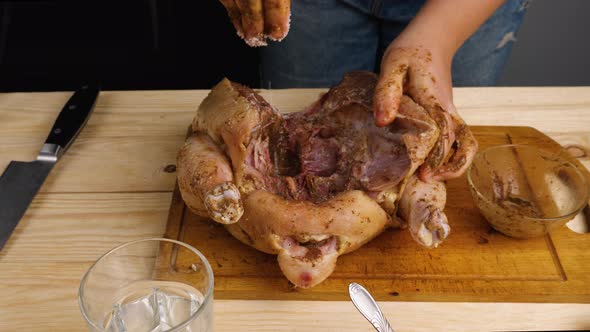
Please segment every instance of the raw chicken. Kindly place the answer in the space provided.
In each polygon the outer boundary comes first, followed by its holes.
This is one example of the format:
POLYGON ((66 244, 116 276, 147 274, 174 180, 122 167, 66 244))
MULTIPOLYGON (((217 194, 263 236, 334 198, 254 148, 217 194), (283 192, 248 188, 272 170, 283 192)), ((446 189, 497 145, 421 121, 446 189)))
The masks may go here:
POLYGON ((408 228, 417 243, 427 247, 436 247, 449 235, 450 229, 443 211, 446 200, 446 186, 437 178, 420 176, 423 164, 430 171, 442 168, 459 172, 448 171, 448 177, 457 177, 471 160, 478 146, 469 129, 456 114, 440 114, 441 110, 426 110, 407 96, 403 96, 398 116, 388 127, 376 127, 372 113, 372 99, 377 78, 374 73, 354 72, 346 75, 341 83, 331 89, 305 111, 282 115, 251 89, 225 79, 216 86, 202 103, 192 124, 193 132, 179 152, 177 169, 179 187, 184 201, 193 212, 226 225, 227 230, 240 241, 261 251, 278 255, 278 263, 285 276, 295 285, 302 288, 313 287, 327 278, 334 270, 338 256, 356 250, 389 227, 408 228), (441 152, 446 149, 450 151, 447 156, 441 152), (451 136, 461 140, 448 141, 451 136), (445 117, 455 122, 445 122, 445 117))

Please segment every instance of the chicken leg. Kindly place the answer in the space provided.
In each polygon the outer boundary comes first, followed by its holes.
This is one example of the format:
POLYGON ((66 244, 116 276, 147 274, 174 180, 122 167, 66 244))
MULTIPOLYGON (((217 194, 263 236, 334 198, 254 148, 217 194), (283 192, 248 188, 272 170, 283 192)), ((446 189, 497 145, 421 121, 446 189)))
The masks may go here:
POLYGON ((438 181, 424 182, 414 175, 409 180, 401 198, 399 207, 398 214, 408 225, 412 237, 419 243, 429 248, 437 247, 450 233, 450 228, 443 210, 446 203, 446 188, 444 183, 438 181))
POLYGON ((186 140, 178 155, 178 182, 183 198, 189 207, 196 213, 200 215, 206 214, 214 220, 223 224, 229 224, 237 222, 243 214, 243 209, 240 192, 233 182, 233 173, 230 164, 222 150, 216 145, 206 133, 195 133, 186 140))

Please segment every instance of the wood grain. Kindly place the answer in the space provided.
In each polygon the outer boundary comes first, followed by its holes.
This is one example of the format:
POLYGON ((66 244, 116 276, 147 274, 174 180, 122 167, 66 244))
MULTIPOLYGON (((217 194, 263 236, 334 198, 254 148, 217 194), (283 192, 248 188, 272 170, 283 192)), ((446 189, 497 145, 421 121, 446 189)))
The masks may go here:
MULTIPOLYGON (((487 331, 564 330, 575 330, 590 329, 590 319, 587 314, 590 305, 528 304, 466 303, 382 302, 380 306, 396 332, 419 331, 487 331)), ((370 325, 356 310, 350 302, 268 301, 256 301, 257 306, 256 311, 251 308, 253 301, 218 301, 215 306, 216 318, 215 331, 325 331, 340 332, 375 331, 370 325), (260 322, 270 322, 265 325, 260 322)))
MULTIPOLYGON (((184 140, 186 128, 190 123, 199 103, 207 95, 206 91, 188 91, 159 91, 101 92, 95 111, 82 133, 49 178, 42 192, 106 192, 173 191, 175 177, 162 171, 165 167, 175 163, 176 152, 184 140)), ((459 88, 455 90, 455 101, 463 117, 470 125, 518 125, 535 127, 565 146, 576 145, 590 152, 590 111, 590 87, 573 88, 459 88)), ((69 93, 18 93, 0 94, 0 169, 4 169, 10 160, 30 160, 34 159, 63 103, 69 98, 69 93)), ((262 94, 280 110, 286 112, 299 111, 314 100, 322 90, 312 89, 262 91, 262 94)), ((586 167, 590 167, 590 157, 583 157, 581 161, 586 167)))
MULTIPOLYGON (((174 172, 167 172, 167 166, 175 164, 177 152, 184 140, 181 136, 110 137, 90 138, 82 134, 75 142, 51 172, 43 186, 40 192, 59 192, 63 193, 82 192, 124 192, 171 191, 176 177, 174 172)), ((20 142, 7 146, 11 151, 10 157, 17 160, 34 160, 39 142, 20 142)), ((7 157, 4 163, 10 162, 7 157)))
MULTIPOLYGON (((490 227, 474 205, 464 176, 447 182, 447 204, 445 211, 452 226, 452 234, 441 247, 432 250, 421 247, 413 241, 407 230, 389 230, 353 253, 340 257, 336 269, 328 280, 312 289, 304 290, 293 288, 280 271, 274 255, 265 254, 244 245, 227 233, 221 225, 196 216, 186 209, 177 189, 174 194, 167 226, 166 236, 180 240, 201 249, 212 265, 216 279, 216 296, 223 299, 322 300, 347 300, 346 288, 351 281, 362 282, 378 300, 423 301, 438 301, 579 302, 590 303, 590 289, 584 285, 590 283, 590 274, 586 273, 590 268, 590 235, 577 234, 564 227, 553 235, 524 241, 512 239, 496 232, 490 227), (568 273, 564 270, 562 258, 574 256, 577 262, 567 265, 568 273), (558 236, 562 241, 556 243, 551 236, 558 236)), ((482 149, 508 143, 533 145, 558 154, 568 155, 557 143, 530 127, 476 127, 472 129, 482 149)), ((177 256, 163 258, 160 262, 162 275, 169 275, 171 263, 178 270, 187 270, 192 262, 191 257, 177 256)))
MULTIPOLYGON (((102 253, 121 242, 163 234, 175 176, 161 170, 171 162, 199 103, 208 91, 107 91, 101 93, 95 112, 84 131, 53 174, 16 232, 0 255, 0 331, 87 331, 77 306, 77 287, 84 272, 102 253)), ((588 149, 590 145, 590 87, 561 88, 459 88, 454 91, 455 101, 462 115, 472 125, 524 125, 536 127, 563 145, 574 144, 588 149)), ((385 302, 380 304, 397 331, 428 331, 444 329, 448 331, 559 329, 590 329, 590 305, 579 304, 457 303, 385 302)), ((216 299, 215 304, 215 331, 371 331, 370 327, 348 302, 292 301, 241 301, 216 299)), ((36 155, 54 120, 70 93, 54 92, 50 93, 12 93, 0 95, 0 170, 11 160, 30 160, 36 155)), ((315 99, 321 89, 264 91, 265 97, 284 112, 297 111, 315 99)), ((560 257, 565 266, 573 264, 585 253, 581 248, 570 258, 560 257)), ((571 245, 567 239, 553 236, 555 246, 571 245)), ((580 161, 590 168, 590 159, 582 157, 580 161)))
MULTIPOLYGON (((41 193, 35 198, 25 215, 16 228, 14 233, 0 253, 2 263, 10 263, 29 262, 41 257, 40 261, 46 261, 46 257, 52 257, 51 262, 68 262, 77 261, 89 262, 108 249, 129 239, 161 235, 164 231, 162 220, 165 220, 170 200, 170 193, 125 193, 103 194, 87 193, 65 194, 56 193, 48 194, 41 193), (57 237, 60 241, 56 242, 57 237)), ((0 274, 0 280, 10 276, 0 274)))
POLYGON ((142 238, 161 236, 164 231, 164 223, 170 200, 170 193, 84 193, 68 194, 52 193, 38 195, 0 254, 0 330, 5 331, 19 330, 18 326, 27 331, 81 331, 85 329, 77 304, 77 296, 78 286, 84 273, 101 254, 120 243, 142 238))

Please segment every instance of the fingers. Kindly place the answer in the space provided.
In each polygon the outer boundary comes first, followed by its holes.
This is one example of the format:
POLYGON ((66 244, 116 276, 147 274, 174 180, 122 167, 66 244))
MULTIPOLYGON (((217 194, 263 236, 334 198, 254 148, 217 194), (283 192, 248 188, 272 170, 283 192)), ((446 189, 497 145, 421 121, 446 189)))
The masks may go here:
POLYGON ((289 30, 290 10, 290 0, 264 0, 264 32, 270 39, 278 41, 282 40, 287 34, 289 30))
POLYGON ((455 141, 455 124, 451 116, 452 113, 456 113, 452 101, 452 90, 449 89, 451 82, 438 82, 429 71, 422 67, 410 67, 408 75, 410 79, 405 88, 405 92, 426 109, 430 116, 437 124, 440 130, 440 134, 436 143, 420 169, 419 176, 422 181, 432 181, 437 171, 447 160, 450 156, 452 146, 455 141))
POLYGON ((441 167, 437 169, 433 177, 436 180, 444 180, 456 178, 462 175, 471 163, 478 149, 478 144, 472 132, 463 120, 456 114, 451 114, 452 118, 455 124, 456 146, 456 150, 447 162, 441 167))
POLYGON ((287 34, 289 30, 290 18, 290 0, 219 0, 226 9, 231 20, 239 36, 244 39, 248 45, 254 47, 267 45, 266 38, 279 41, 283 39, 287 34))
POLYGON ((446 160, 449 154, 452 145, 455 140, 454 127, 450 113, 447 112, 438 105, 432 107, 426 106, 425 108, 431 117, 437 124, 440 130, 440 134, 437 141, 422 165, 419 171, 419 176, 422 181, 429 181, 433 179, 436 171, 446 160))
POLYGON ((462 175, 471 163, 478 148, 478 144, 473 134, 467 125, 454 109, 450 113, 439 107, 434 109, 431 115, 438 124, 441 130, 441 134, 435 146, 431 151, 419 171, 419 176, 422 181, 441 181, 458 177, 462 175))
POLYGON ((243 37, 244 33, 241 21, 241 16, 240 11, 234 0, 219 0, 226 9, 229 17, 236 30, 238 34, 239 35, 243 37))
POLYGON ((380 78, 375 91, 374 102, 374 118, 377 126, 385 126, 394 121, 398 111, 402 95, 406 94, 418 104, 425 108, 440 130, 440 134, 435 144, 424 161, 418 173, 420 180, 427 182, 457 177, 463 173, 470 163, 477 149, 477 143, 470 130, 457 113, 452 101, 452 85, 450 69, 450 65, 435 59, 430 51, 421 49, 391 48, 385 54, 380 78))
POLYGON ((251 46, 261 46, 266 45, 264 34, 264 26, 263 5, 262 0, 234 0, 241 14, 241 23, 243 30, 243 37, 247 44, 251 46))
POLYGON ((397 114, 403 93, 403 89, 404 81, 406 77, 408 69, 408 65, 405 61, 401 61, 397 59, 393 59, 386 53, 381 68, 381 73, 375 90, 374 101, 374 117, 376 125, 381 127, 386 126, 393 122, 397 114))

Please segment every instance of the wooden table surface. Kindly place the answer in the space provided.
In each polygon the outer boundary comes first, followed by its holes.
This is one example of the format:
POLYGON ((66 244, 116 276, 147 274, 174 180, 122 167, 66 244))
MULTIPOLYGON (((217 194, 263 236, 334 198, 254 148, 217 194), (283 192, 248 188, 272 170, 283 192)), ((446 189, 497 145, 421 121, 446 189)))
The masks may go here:
MULTIPOLYGON (((163 234, 175 176, 169 172, 196 109, 208 91, 142 91, 114 92, 104 91, 99 97, 95 112, 78 139, 53 171, 0 255, 0 331, 84 331, 86 327, 78 309, 77 294, 79 281, 90 264, 107 250, 123 242, 163 234)), ((468 124, 485 125, 519 125, 536 127, 567 148, 590 169, 590 87, 549 88, 455 88, 455 103, 468 124)), ((387 302, 380 305, 397 331, 458 331, 590 329, 590 304, 453 303, 387 302)), ((240 301, 217 300, 214 307, 216 331, 372 331, 371 327, 356 311, 350 302, 240 301)), ((51 93, 18 93, 0 94, 0 172, 12 160, 34 160, 58 112, 71 93, 51 93)), ((264 96, 283 112, 298 111, 317 97, 320 89, 262 91, 264 96)))

